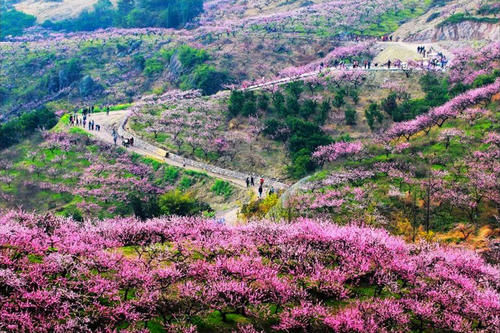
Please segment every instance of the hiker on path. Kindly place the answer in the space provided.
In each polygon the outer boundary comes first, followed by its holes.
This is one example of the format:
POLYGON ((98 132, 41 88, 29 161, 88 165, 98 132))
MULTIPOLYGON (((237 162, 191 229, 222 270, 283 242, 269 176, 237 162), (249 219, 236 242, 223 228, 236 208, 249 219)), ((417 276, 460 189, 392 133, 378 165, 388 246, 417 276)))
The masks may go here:
POLYGON ((250 182, 251 186, 255 186, 254 181, 254 179, 253 174, 250 179, 250 182))
POLYGON ((109 116, 110 108, 108 105, 106 108, 106 115, 109 116))
POLYGON ((387 63, 388 69, 392 68, 391 67, 391 62, 389 59, 387 63))
POLYGON ((262 194, 263 190, 262 186, 263 185, 259 186, 258 193, 259 191, 259 198, 262 198, 262 194))
POLYGON ((248 188, 250 184, 250 180, 248 176, 246 179, 246 187, 248 188))
POLYGON ((260 180, 260 186, 262 187, 264 183, 264 178, 261 177, 260 180))
POLYGON ((273 186, 272 185, 269 191, 269 195, 275 194, 274 193, 275 191, 273 186))

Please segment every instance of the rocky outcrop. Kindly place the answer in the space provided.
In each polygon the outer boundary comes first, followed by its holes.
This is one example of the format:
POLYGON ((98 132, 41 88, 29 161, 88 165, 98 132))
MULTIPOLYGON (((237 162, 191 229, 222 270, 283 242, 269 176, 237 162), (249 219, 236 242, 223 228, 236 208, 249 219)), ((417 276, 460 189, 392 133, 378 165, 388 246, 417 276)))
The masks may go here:
POLYGON ((168 70, 173 80, 176 81, 179 79, 182 74, 184 69, 183 66, 178 57, 175 53, 171 58, 168 66, 168 70))
POLYGON ((500 40, 500 25, 498 24, 485 23, 469 21, 465 21, 460 23, 445 25, 438 27, 433 27, 407 35, 404 40, 409 42, 426 41, 436 41, 451 40, 455 41, 466 40, 500 40))

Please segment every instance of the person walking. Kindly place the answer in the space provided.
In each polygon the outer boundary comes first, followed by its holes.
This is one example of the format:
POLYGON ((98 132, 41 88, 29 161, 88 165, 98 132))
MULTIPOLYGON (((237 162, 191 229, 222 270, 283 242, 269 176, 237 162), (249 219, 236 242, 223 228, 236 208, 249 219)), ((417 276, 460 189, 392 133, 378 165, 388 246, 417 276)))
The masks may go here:
POLYGON ((254 181, 254 179, 253 174, 250 179, 250 182, 251 186, 255 186, 254 181))
POLYGON ((106 115, 109 116, 110 108, 108 105, 106 108, 106 115))
POLYGON ((258 190, 259 194, 259 198, 262 198, 262 194, 263 190, 262 184, 261 186, 259 186, 258 190))
POLYGON ((260 186, 262 187, 264 183, 264 178, 261 177, 260 180, 260 186))
POLYGON ((387 63, 388 69, 392 68, 391 67, 391 62, 389 59, 387 63))
POLYGON ((248 188, 250 184, 250 180, 248 176, 246 179, 246 187, 248 188))

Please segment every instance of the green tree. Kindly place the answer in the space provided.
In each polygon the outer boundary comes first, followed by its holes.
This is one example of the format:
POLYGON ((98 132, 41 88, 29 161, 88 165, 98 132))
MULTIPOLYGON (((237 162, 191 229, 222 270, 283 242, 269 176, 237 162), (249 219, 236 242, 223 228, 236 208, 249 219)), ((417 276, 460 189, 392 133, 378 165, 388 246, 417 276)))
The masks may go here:
POLYGON ((357 112, 353 108, 349 106, 345 111, 345 119, 347 124, 350 125, 356 125, 357 121, 357 112))
POLYGON ((24 29, 32 26, 35 24, 36 20, 35 16, 26 14, 22 12, 18 11, 14 9, 8 10, 5 9, 4 5, 2 5, 0 11, 0 40, 2 40, 9 35, 13 36, 17 36, 22 35, 24 29))
POLYGON ((204 95, 211 95, 222 89, 222 87, 228 80, 228 74, 225 72, 217 71, 215 67, 211 65, 205 64, 197 66, 191 75, 188 86, 189 88, 200 89, 204 95))
POLYGON ((244 92, 237 90, 232 90, 231 93, 228 103, 228 108, 229 112, 233 117, 238 115, 241 111, 245 102, 245 96, 244 92))
POLYGON ((420 78, 419 82, 422 88, 426 95, 425 99, 430 107, 433 107, 441 105, 445 103, 449 100, 448 89, 448 85, 447 80, 441 78, 433 73, 427 73, 420 78))
POLYGON ((320 125, 324 125, 324 124, 328 118, 328 116, 331 110, 330 100, 325 100, 321 103, 319 112, 315 119, 318 124, 320 125))
POLYGON ((381 105, 382 109, 388 114, 392 117, 394 118, 394 114, 398 112, 397 96, 395 92, 391 92, 386 98, 382 100, 381 105))
POLYGON ((289 96, 290 96, 298 100, 304 89, 304 86, 303 81, 295 81, 287 84, 285 89, 289 96))

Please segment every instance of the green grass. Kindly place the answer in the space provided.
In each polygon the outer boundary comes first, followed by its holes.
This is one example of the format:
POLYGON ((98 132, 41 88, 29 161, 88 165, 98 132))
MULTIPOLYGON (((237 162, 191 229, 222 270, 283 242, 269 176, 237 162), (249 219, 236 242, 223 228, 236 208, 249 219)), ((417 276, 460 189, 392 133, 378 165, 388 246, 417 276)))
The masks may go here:
POLYGON ((182 190, 186 190, 192 186, 192 178, 185 176, 183 177, 182 177, 179 183, 179 185, 178 187, 182 190))
POLYGON ((233 192, 233 188, 231 184, 225 181, 224 181, 217 179, 211 188, 211 191, 220 196, 224 196, 226 199, 230 197, 231 196, 233 192))
MULTIPOLYGON (((109 107, 110 111, 118 111, 127 109, 132 106, 132 103, 124 103, 122 104, 118 104, 110 106, 109 107)), ((95 106, 94 109, 94 113, 102 112, 106 112, 107 107, 103 105, 104 106, 95 106)))
POLYGON ((164 169, 164 173, 163 178, 166 183, 173 184, 177 181, 178 178, 180 173, 180 169, 176 167, 172 166, 166 166, 164 169))

